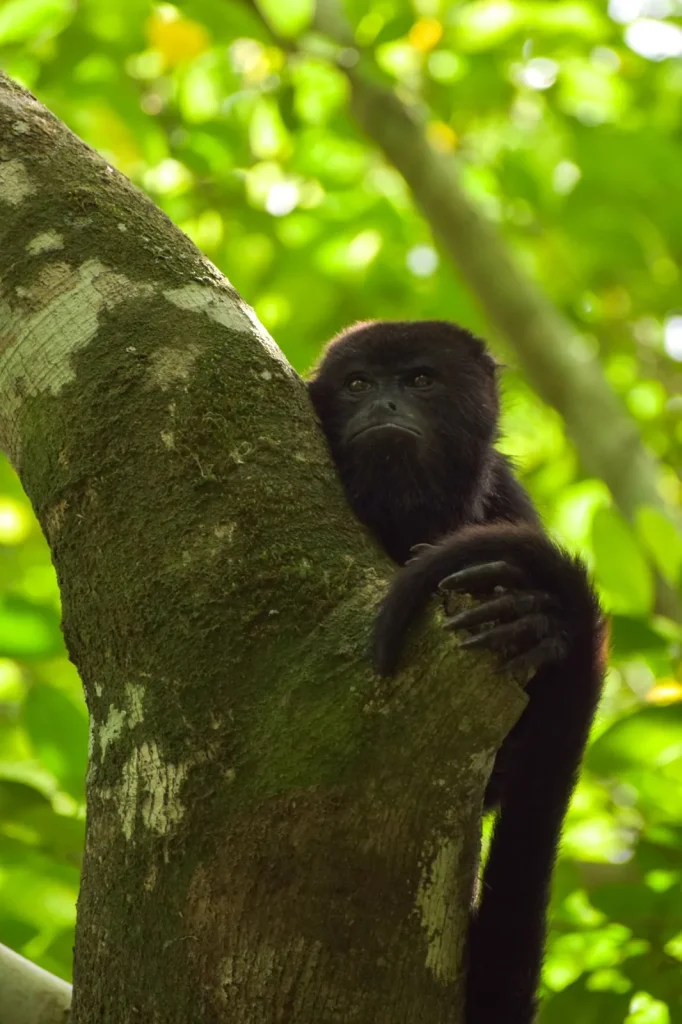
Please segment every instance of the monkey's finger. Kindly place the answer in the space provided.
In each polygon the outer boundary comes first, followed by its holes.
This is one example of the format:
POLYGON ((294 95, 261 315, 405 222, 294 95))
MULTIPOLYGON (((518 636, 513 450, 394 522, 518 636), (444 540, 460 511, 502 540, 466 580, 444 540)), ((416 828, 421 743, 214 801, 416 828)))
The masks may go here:
POLYGON ((518 587, 523 585, 526 579, 525 575, 521 569, 505 561, 495 561, 471 566, 445 577, 439 584, 439 591, 460 591, 474 594, 478 591, 490 592, 495 586, 512 587, 518 587))
POLYGON ((559 635, 553 635, 545 638, 529 650, 505 662, 503 666, 503 670, 515 673, 529 672, 533 674, 545 665, 562 660, 567 652, 567 644, 559 635))
POLYGON ((410 548, 410 553, 411 557, 407 561, 412 561, 429 551, 434 547, 434 545, 423 543, 418 543, 410 548))
POLYGON ((525 640, 531 639, 540 640, 546 638, 550 630, 550 619, 543 613, 533 613, 505 624, 497 626, 468 638, 462 641, 460 646, 464 648, 481 648, 502 651, 517 645, 525 640))
POLYGON ((544 592, 513 592, 485 602, 473 608, 468 609, 446 619, 445 628, 455 630, 464 629, 489 622, 506 622, 520 618, 532 612, 548 611, 553 609, 556 603, 552 595, 544 592))

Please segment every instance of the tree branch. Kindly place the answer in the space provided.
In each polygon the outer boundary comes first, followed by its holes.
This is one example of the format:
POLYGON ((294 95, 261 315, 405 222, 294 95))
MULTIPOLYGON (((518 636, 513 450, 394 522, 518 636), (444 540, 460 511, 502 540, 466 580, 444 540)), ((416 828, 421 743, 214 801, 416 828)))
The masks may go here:
POLYGON ((72 989, 68 983, 44 970, 0 943, 0 1000, 2 1024, 66 1024, 69 1019, 72 989))
MULTIPOLYGON (((656 507, 682 528, 679 510, 666 502, 659 488, 659 464, 644 444, 639 429, 609 385, 597 357, 589 349, 577 330, 565 319, 518 264, 499 231, 460 186, 455 156, 434 150, 418 118, 393 92, 377 84, 366 72, 362 59, 355 67, 343 66, 351 85, 351 107, 359 125, 405 179, 432 230, 493 323, 516 352, 527 379, 541 397, 560 412, 586 471, 606 482, 620 511, 632 522, 640 506, 656 507)), ((657 609, 677 621, 682 618, 682 606, 676 592, 659 576, 657 582, 657 609)))
MULTIPOLYGON (((358 51, 351 29, 337 0, 316 0, 315 27, 341 47, 337 63, 351 84, 351 109, 359 126, 404 178, 432 230, 491 321, 517 353, 524 374, 541 398, 560 412, 586 471, 606 482, 620 511, 632 522, 639 507, 648 506, 662 511, 682 530, 680 510, 666 502, 658 486, 658 462, 644 444, 639 429, 609 385, 600 364, 577 330, 553 305, 520 266, 501 234, 460 184, 455 156, 437 151, 430 145, 419 115, 400 100, 393 91, 377 83, 377 75, 369 56, 358 51), (357 60, 347 58, 353 49, 357 60)), ((676 620, 682 619, 682 606, 676 592, 659 576, 657 590, 658 610, 676 620)), ((279 38, 253 0, 245 0, 283 48, 292 51, 292 41, 279 38)))
POLYGON ((605 480, 622 512, 630 519, 642 504, 664 509, 664 502, 657 487, 657 463, 644 446, 637 427, 611 389, 598 362, 573 326, 557 311, 531 279, 522 270, 499 232, 460 186, 455 157, 434 150, 416 116, 392 92, 369 80, 361 63, 346 71, 352 87, 352 108, 359 124, 406 180, 433 231, 480 302, 487 315, 517 353, 525 374, 540 396, 562 414, 586 471, 605 480))

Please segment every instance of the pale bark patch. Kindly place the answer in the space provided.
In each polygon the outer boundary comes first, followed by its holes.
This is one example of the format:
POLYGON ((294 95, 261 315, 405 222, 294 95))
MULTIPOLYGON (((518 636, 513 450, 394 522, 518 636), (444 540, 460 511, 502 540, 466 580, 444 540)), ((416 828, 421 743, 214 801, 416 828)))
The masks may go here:
POLYGON ((109 744, 119 738, 123 730, 126 718, 126 711, 111 705, 107 718, 97 731, 101 760, 103 761, 106 755, 107 748, 109 744))
POLYGON ((155 864, 151 863, 143 884, 146 891, 151 891, 155 888, 158 876, 158 870, 155 864))
POLYGON ((64 262, 44 267, 31 286, 16 290, 21 300, 16 309, 6 294, 0 297, 0 333, 8 339, 0 355, 0 440, 6 443, 10 456, 17 456, 18 443, 14 435, 14 425, 18 411, 26 397, 47 393, 57 396, 63 387, 75 378, 71 356, 92 341, 98 330, 100 313, 130 299, 154 294, 154 285, 137 284, 93 259, 74 269, 64 262))
POLYGON ((427 950, 426 965, 443 985, 456 980, 459 967, 459 947, 462 940, 461 932, 460 909, 455 902, 453 881, 461 863, 461 841, 455 838, 448 838, 440 841, 436 850, 428 854, 428 863, 423 872, 417 895, 417 908, 427 939, 427 950))
POLYGON ((141 724, 144 719, 143 710, 143 699, 145 691, 144 687, 138 684, 131 683, 127 683, 125 688, 128 706, 128 724, 130 728, 141 724))
POLYGON ((149 375, 153 384, 162 390, 166 390, 178 382, 185 381, 189 379, 193 365, 203 350, 201 346, 191 342, 183 342, 182 346, 164 346, 152 354, 150 361, 149 375))
POLYGON ((0 163, 0 202, 17 208, 31 195, 36 191, 36 186, 31 180, 27 171, 21 160, 16 158, 0 163))
POLYGON ((218 524, 213 528, 213 532, 216 538, 229 544, 233 542, 235 531, 237 527, 237 523, 233 521, 229 521, 224 523, 218 524))
POLYGON ((125 685, 126 706, 122 708, 111 705, 106 719, 102 724, 94 727, 94 737, 99 747, 100 763, 104 761, 108 746, 120 738, 126 725, 130 730, 144 721, 143 706, 144 689, 141 685, 129 683, 125 685))
POLYGON ((178 288, 165 291, 164 295, 171 303, 184 310, 205 313, 213 320, 231 330, 243 333, 255 334, 268 351, 270 355, 278 360, 287 371, 291 373, 291 368, 274 340, 258 320, 253 310, 237 296, 216 288, 193 283, 178 288))
POLYGON ((64 248, 64 240, 62 235, 53 230, 48 230, 37 235, 27 243, 26 248, 27 252, 31 255, 39 255, 43 253, 59 250, 64 248))
POLYGON ((159 835, 167 835, 181 820, 186 811, 179 797, 182 785, 187 776, 189 768, 187 764, 173 764, 164 760, 155 741, 151 741, 134 748, 123 767, 121 783, 117 793, 111 793, 117 800, 119 816, 124 834, 129 841, 132 837, 139 810, 141 819, 147 829, 159 835))

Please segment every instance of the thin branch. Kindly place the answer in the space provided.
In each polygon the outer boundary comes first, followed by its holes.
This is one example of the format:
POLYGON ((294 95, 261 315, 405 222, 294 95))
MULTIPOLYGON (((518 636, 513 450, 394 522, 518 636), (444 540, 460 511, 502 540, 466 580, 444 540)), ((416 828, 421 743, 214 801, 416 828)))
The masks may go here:
POLYGON ((0 1005, 2 1009, 1 1017, 3 1024, 67 1024, 69 1019, 72 990, 68 983, 44 970, 0 943, 0 1005))
POLYGON ((455 157, 433 150, 418 119, 392 92, 368 80, 361 66, 346 71, 352 87, 352 108, 358 123, 407 181, 418 204, 434 232, 494 324, 516 351, 525 374, 542 398, 561 412, 585 468, 607 482, 620 508, 630 520, 640 505, 664 506, 657 485, 657 464, 641 440, 636 423, 627 413, 605 379, 601 366, 573 326, 556 310, 532 280, 523 272, 500 233, 461 187, 455 157))
MULTIPOLYGON (((563 317, 521 267, 499 231, 461 187, 455 157, 435 150, 428 142, 423 124, 393 92, 369 80, 362 61, 353 68, 344 68, 351 85, 351 107, 360 127, 405 179, 428 223, 489 318, 517 353, 520 365, 538 394, 561 413, 585 471, 606 481, 616 504, 630 522, 641 506, 655 507, 682 527, 679 511, 666 503, 659 487, 659 465, 644 443, 637 425, 607 382, 600 363, 575 328, 563 317)), ((677 596, 662 580, 658 584, 658 609, 677 620, 682 614, 677 596)))
MULTIPOLYGON (((660 465, 644 443, 638 427, 608 383, 600 363, 574 326, 559 312, 519 264, 502 235, 461 185, 455 156, 435 150, 428 140, 422 118, 390 89, 379 83, 370 55, 359 51, 337 0, 318 0, 315 27, 337 43, 340 49, 338 64, 351 84, 351 111, 362 130, 404 178, 427 222, 488 317, 516 353, 523 372, 540 397, 561 413, 585 471, 605 481, 619 509, 631 523, 640 506, 655 507, 682 528, 679 510, 667 503, 659 487, 660 465), (348 60, 349 47, 355 48, 357 61, 348 60)), ((674 618, 682 618, 679 596, 662 580, 658 582, 658 610, 674 618)))

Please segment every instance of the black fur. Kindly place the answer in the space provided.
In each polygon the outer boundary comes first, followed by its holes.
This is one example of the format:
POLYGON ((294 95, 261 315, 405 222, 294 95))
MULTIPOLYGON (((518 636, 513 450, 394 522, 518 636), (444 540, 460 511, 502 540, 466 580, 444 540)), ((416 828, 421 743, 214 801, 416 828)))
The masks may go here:
POLYGON ((447 619, 446 627, 469 634, 463 644, 496 650, 503 665, 530 673, 528 707, 498 752, 484 805, 499 808, 478 907, 471 912, 466 1024, 529 1024, 533 1020, 545 938, 545 918, 552 872, 562 824, 600 692, 605 648, 604 623, 583 564, 547 539, 531 500, 514 476, 510 464, 493 446, 498 430, 497 366, 481 341, 460 327, 441 321, 360 323, 332 339, 308 388, 352 508, 402 569, 396 576, 376 619, 373 656, 378 672, 389 675, 397 667, 406 630, 438 589, 467 592, 484 600, 478 607, 447 619))

